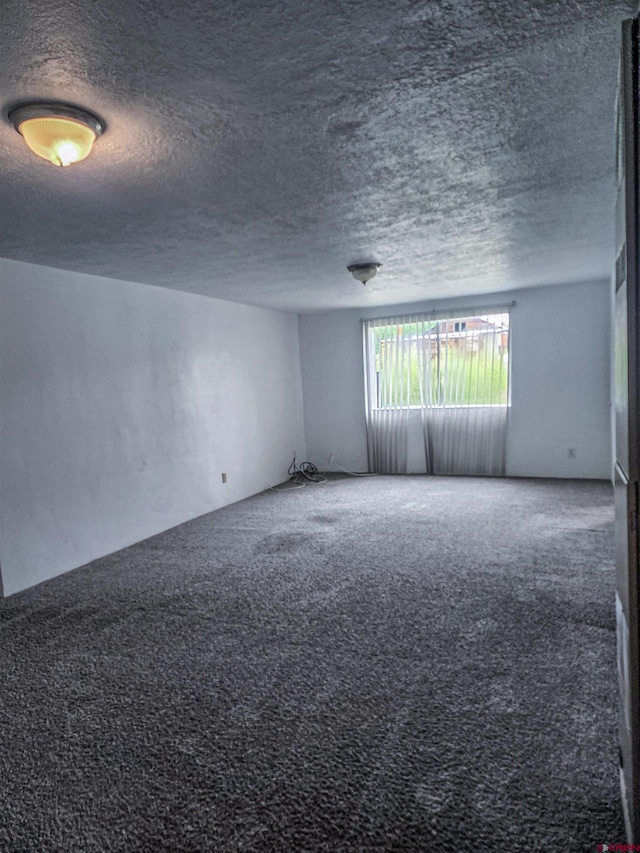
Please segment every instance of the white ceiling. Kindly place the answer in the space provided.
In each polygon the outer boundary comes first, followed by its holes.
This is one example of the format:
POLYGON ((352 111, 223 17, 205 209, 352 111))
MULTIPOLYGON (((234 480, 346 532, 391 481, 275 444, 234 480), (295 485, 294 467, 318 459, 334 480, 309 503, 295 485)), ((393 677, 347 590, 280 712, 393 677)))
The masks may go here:
POLYGON ((0 256, 204 294, 245 303, 303 313, 336 308, 389 304, 609 276, 613 261, 614 107, 621 20, 634 12, 635 0, 267 0, 94 0, 3 0, 0 63, 0 256), (32 98, 63 99, 95 110, 109 126, 88 160, 64 170, 32 156, 6 119, 8 106, 32 98), (382 271, 365 287, 349 277, 347 263, 382 261, 382 271))

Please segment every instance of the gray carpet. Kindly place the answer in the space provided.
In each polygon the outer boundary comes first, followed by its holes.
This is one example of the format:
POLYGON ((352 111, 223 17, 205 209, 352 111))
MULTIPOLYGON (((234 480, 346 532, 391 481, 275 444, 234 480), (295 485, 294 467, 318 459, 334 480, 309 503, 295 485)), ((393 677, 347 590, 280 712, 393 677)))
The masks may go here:
POLYGON ((208 515, 0 602, 0 850, 4 853, 267 851, 539 851, 594 851, 598 843, 624 840, 617 779, 612 488, 601 482, 405 477, 363 479, 332 478, 328 483, 285 494, 268 492, 208 515))

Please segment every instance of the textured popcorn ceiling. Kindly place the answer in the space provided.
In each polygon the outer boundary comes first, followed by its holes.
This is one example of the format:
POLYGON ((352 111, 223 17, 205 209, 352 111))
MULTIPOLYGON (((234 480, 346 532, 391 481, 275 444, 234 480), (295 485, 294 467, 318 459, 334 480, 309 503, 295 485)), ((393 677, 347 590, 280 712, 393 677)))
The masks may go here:
POLYGON ((634 0, 265 0, 183 0, 3 0, 1 13, 0 92, 0 256, 298 312, 393 303, 609 276, 613 261, 614 109, 621 20, 634 14, 634 0), (66 170, 33 157, 6 119, 6 109, 18 100, 51 97, 91 107, 109 126, 88 160, 66 170), (376 279, 364 288, 345 271, 348 263, 368 260, 384 263, 376 279))

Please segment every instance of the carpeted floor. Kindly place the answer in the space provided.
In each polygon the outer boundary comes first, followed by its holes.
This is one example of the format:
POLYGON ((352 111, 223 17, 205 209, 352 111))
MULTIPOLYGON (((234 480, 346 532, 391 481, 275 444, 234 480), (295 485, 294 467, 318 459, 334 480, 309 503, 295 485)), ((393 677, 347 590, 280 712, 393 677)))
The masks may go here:
POLYGON ((206 516, 0 602, 0 850, 4 853, 158 853, 310 851, 507 851, 594 852, 598 843, 624 841, 617 777, 616 696, 612 488, 604 482, 409 477, 337 478, 290 493, 267 492, 206 516))

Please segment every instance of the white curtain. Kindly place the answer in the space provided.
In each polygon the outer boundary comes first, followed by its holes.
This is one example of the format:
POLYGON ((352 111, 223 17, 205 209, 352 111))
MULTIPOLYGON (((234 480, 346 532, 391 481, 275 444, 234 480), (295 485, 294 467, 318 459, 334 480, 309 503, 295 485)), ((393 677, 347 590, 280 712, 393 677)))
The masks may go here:
POLYGON ((409 429, 412 417, 421 419, 426 472, 435 474, 504 475, 509 394, 509 310, 507 305, 494 308, 467 309, 463 311, 408 315, 363 321, 367 440, 369 469, 381 473, 406 473, 409 429))
POLYGON ((369 471, 380 473, 407 473, 407 438, 409 418, 410 388, 408 381, 412 371, 412 349, 397 344, 401 337, 401 318, 387 318, 382 326, 379 321, 363 321, 364 335, 364 349, 367 445, 369 471))

